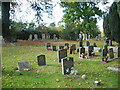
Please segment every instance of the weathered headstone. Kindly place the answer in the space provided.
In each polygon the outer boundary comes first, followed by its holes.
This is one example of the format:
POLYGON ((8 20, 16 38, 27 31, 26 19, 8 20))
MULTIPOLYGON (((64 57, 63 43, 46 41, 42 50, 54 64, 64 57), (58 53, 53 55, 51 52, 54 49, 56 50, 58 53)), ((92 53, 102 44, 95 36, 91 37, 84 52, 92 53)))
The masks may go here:
POLYGON ((33 41, 37 42, 38 40, 38 35, 36 34, 34 34, 34 40, 33 41))
POLYGON ((46 62, 45 55, 39 55, 37 56, 38 66, 46 65, 46 62))
POLYGON ((58 62, 60 63, 62 58, 68 57, 67 56, 67 49, 62 49, 58 50, 58 62))
POLYGON ((113 59, 114 57, 114 55, 113 48, 111 48, 110 47, 109 52, 110 59, 113 59))
POLYGON ((86 46, 90 46, 90 42, 88 41, 86 41, 86 46))
POLYGON ((51 50, 51 44, 50 43, 46 43, 46 50, 51 50))
POLYGON ((30 34, 28 40, 31 41, 32 41, 32 34, 30 34))
POLYGON ((72 57, 66 57, 61 60, 62 62, 61 61, 62 67, 62 73, 63 75, 68 74, 70 74, 73 69, 74 71, 74 61, 72 57))
POLYGON ((42 40, 45 40, 45 34, 43 32, 42 36, 42 40))
POLYGON ((30 63, 28 62, 18 62, 18 70, 23 70, 30 69, 30 63))
POLYGON ((57 51, 56 46, 52 46, 52 51, 57 51))
POLYGON ((65 42, 64 49, 69 49, 69 45, 70 44, 66 43, 65 42))

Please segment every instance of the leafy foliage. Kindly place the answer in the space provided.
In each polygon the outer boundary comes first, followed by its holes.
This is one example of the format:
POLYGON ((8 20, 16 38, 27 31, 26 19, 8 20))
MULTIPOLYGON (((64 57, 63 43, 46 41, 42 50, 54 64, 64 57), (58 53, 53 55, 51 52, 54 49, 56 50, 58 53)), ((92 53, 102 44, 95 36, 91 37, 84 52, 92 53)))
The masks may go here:
POLYGON ((120 13, 119 5, 120 7, 120 2, 116 3, 118 2, 114 2, 110 8, 109 12, 104 18, 104 24, 103 25, 105 34, 108 38, 113 39, 117 42, 120 43, 120 37, 119 39, 120 35, 120 30, 119 32, 120 24, 120 18, 119 11, 120 13))

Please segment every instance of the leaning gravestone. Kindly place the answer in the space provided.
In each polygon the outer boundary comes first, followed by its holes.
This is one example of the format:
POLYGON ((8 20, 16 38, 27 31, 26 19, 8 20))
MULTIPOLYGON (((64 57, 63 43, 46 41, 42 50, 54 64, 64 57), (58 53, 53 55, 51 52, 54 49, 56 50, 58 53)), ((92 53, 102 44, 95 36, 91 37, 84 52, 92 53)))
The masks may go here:
POLYGON ((110 59, 113 59, 114 57, 114 55, 113 48, 111 48, 110 47, 109 52, 110 59))
POLYGON ((46 50, 51 50, 51 44, 50 43, 46 43, 46 50))
POLYGON ((56 46, 52 46, 52 51, 57 51, 56 46))
POLYGON ((18 62, 18 70, 23 70, 30 69, 30 63, 28 62, 18 62))
POLYGON ((28 40, 31 41, 32 41, 32 34, 30 34, 28 40))
POLYGON ((46 63, 45 55, 39 55, 37 56, 38 66, 42 66, 47 64, 46 63))
POLYGON ((65 49, 69 49, 69 43, 65 43, 64 48, 65 49))
POLYGON ((66 74, 70 74, 71 72, 74 68, 74 61, 72 57, 66 57, 61 60, 62 68, 62 74, 65 75, 66 74))
POLYGON ((58 62, 60 63, 62 58, 68 57, 67 56, 67 49, 62 49, 58 50, 58 62))

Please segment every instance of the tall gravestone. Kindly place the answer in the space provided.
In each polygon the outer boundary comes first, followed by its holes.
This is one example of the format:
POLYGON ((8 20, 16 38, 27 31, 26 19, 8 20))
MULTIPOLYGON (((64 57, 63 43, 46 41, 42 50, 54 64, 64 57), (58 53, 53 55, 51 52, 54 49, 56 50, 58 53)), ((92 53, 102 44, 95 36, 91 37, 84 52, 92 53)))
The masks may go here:
POLYGON ((79 47, 82 47, 83 45, 82 39, 80 42, 79 40, 79 47))
POLYGON ((28 40, 31 41, 32 41, 32 34, 30 34, 28 40))
POLYGON ((46 63, 45 55, 39 55, 37 56, 38 66, 42 66, 47 64, 46 63))
POLYGON ((62 73, 63 75, 68 74, 72 73, 71 72, 74 68, 74 61, 72 57, 66 57, 61 60, 62 62, 61 61, 62 67, 62 73))
POLYGON ((34 34, 34 40, 33 41, 37 42, 38 40, 38 35, 36 34, 34 34))
POLYGON ((51 50, 51 44, 50 43, 46 43, 46 50, 51 50))
POLYGON ((107 54, 108 52, 104 49, 102 49, 102 60, 103 62, 107 62, 107 54))
POLYGON ((45 40, 45 34, 43 32, 42 36, 42 40, 45 40))
POLYGON ((112 40, 109 40, 109 46, 112 46, 112 40))
POLYGON ((62 49, 58 50, 58 62, 60 63, 62 58, 68 57, 67 56, 67 49, 62 49))
POLYGON ((111 48, 110 47, 109 52, 110 59, 113 59, 114 57, 114 55, 113 48, 111 48))

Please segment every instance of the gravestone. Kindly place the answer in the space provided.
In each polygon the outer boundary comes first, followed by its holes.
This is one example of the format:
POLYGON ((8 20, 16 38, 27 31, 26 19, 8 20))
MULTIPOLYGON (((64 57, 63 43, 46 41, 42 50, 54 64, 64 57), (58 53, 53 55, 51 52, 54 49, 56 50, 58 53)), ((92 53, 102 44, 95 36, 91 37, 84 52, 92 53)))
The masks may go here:
POLYGON ((34 40, 33 41, 37 42, 38 40, 38 35, 36 34, 34 34, 34 40))
POLYGON ((112 40, 109 40, 109 46, 112 46, 112 40))
POLYGON ((81 41, 79 41, 79 47, 82 47, 83 46, 83 42, 81 41))
POLYGON ((83 40, 83 36, 82 33, 79 33, 79 40, 82 41, 83 40))
POLYGON ((59 49, 64 49, 64 46, 59 45, 59 47, 58 45, 59 49))
POLYGON ((0 46, 5 46, 5 41, 3 37, 4 36, 0 36, 0 46))
POLYGON ((86 46, 90 46, 90 42, 88 41, 86 41, 86 46))
POLYGON ((56 46, 52 46, 52 51, 57 51, 56 46))
POLYGON ((89 46, 88 49, 88 56, 94 56, 94 46, 89 46))
POLYGON ((108 52, 104 49, 102 49, 102 61, 104 62, 108 62, 107 59, 108 59, 107 54, 108 52))
POLYGON ((92 45, 95 47, 97 47, 97 44, 95 43, 92 45))
POLYGON ((105 52, 108 52, 108 44, 105 44, 103 48, 107 51, 105 52))
POLYGON ((120 58, 120 47, 118 47, 117 54, 118 58, 120 58))
POLYGON ((45 40, 45 34, 42 34, 42 40, 45 40))
POLYGON ((110 47, 109 52, 110 59, 113 59, 114 57, 114 55, 113 48, 111 48, 110 47))
POLYGON ((80 47, 79 50, 79 51, 80 54, 84 53, 85 55, 85 48, 84 47, 80 47))
POLYGON ((32 34, 30 34, 28 40, 31 41, 32 41, 32 34))
POLYGON ((28 62, 18 62, 18 70, 23 70, 30 69, 30 63, 28 62))
POLYGON ((88 40, 88 36, 89 35, 85 34, 85 40, 88 40))
POLYGON ((109 39, 107 37, 106 41, 106 45, 109 45, 109 39))
POLYGON ((72 44, 70 48, 70 54, 75 54, 76 46, 75 44, 72 44))
POLYGON ((46 50, 51 50, 51 44, 50 43, 46 43, 46 50))
POLYGON ((66 57, 61 60, 62 68, 62 73, 63 75, 68 74, 69 74, 73 71, 71 70, 74 70, 74 62, 73 57, 66 57))
POLYGON ((64 49, 69 49, 69 45, 70 44, 66 43, 65 42, 64 49))
POLYGON ((62 58, 68 57, 67 56, 67 49, 62 49, 58 50, 58 62, 60 63, 62 58))
POLYGON ((90 35, 88 35, 88 40, 90 40, 90 35))
POLYGON ((45 55, 39 55, 37 56, 38 66, 42 66, 47 64, 46 63, 45 55))

